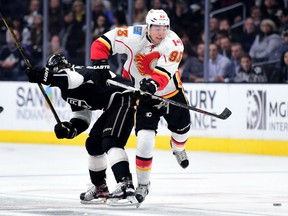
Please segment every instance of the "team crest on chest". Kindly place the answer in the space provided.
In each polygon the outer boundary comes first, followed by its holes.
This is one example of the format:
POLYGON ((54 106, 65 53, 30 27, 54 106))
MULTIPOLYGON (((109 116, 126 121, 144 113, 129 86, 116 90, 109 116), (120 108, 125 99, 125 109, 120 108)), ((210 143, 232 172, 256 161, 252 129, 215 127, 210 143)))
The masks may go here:
POLYGON ((72 105, 80 107, 87 109, 91 109, 93 107, 91 106, 84 100, 82 100, 74 98, 67 97, 67 102, 72 105))
POLYGON ((135 56, 134 60, 136 63, 138 69, 142 76, 147 75, 148 75, 152 74, 154 67, 152 65, 153 62, 158 60, 160 57, 160 53, 158 52, 153 52, 146 54, 140 53, 135 56))

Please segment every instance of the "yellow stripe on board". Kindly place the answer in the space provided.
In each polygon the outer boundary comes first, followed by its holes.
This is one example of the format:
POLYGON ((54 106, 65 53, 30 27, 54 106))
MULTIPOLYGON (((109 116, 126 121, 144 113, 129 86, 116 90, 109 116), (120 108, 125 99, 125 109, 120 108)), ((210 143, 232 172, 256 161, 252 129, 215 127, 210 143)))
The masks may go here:
MULTIPOLYGON (((197 151, 225 152, 230 153, 239 153, 260 154, 269 155, 288 156, 288 141, 256 140, 250 140, 219 138, 202 138, 190 137, 186 144, 186 150, 197 151)), ((71 140, 69 139, 57 139, 53 132, 49 132, 17 131, 0 131, 0 142, 23 143, 47 144, 66 145, 72 145, 85 146, 85 141, 89 134, 82 134, 71 140)), ((156 136, 156 149, 170 150, 170 137, 166 136, 156 136)), ((126 146, 128 148, 136 148, 136 135, 131 135, 126 146)))
POLYGON ((85 140, 88 136, 88 134, 82 134, 73 139, 57 139, 56 135, 52 132, 26 131, 0 131, 0 142, 6 142, 25 143, 46 144, 68 145, 80 145, 78 146, 84 145, 85 147, 85 140))

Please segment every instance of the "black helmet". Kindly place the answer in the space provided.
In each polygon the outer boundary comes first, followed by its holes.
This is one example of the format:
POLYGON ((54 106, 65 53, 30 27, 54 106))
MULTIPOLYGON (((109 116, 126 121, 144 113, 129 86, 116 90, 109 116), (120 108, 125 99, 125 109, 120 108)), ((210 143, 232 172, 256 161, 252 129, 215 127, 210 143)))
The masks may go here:
POLYGON ((67 67, 71 67, 71 64, 70 64, 65 56, 61 54, 53 54, 52 57, 51 55, 47 61, 46 66, 48 68, 55 73, 56 73, 62 68, 67 67))

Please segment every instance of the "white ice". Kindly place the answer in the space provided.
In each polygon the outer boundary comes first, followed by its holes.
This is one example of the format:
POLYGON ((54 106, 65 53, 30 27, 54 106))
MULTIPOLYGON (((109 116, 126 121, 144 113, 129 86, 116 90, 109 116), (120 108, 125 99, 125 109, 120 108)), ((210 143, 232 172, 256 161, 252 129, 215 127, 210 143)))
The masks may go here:
MULTIPOLYGON (((87 166, 87 154, 84 146, 67 146, 24 144, 0 143, 0 216, 53 215, 66 215, 71 216, 76 215, 139 216, 163 215, 168 216, 274 216, 288 216, 288 157, 217 153, 207 152, 187 152, 190 159, 190 166, 186 169, 181 168, 170 151, 154 150, 154 156, 150 192, 143 204, 138 209, 134 207, 113 208, 103 205, 84 205, 79 203, 79 194, 87 189, 89 182, 87 166)), ((135 186, 137 183, 135 172, 135 149, 127 149, 135 186)), ((111 190, 117 184, 109 168, 107 172, 108 184, 111 190)))

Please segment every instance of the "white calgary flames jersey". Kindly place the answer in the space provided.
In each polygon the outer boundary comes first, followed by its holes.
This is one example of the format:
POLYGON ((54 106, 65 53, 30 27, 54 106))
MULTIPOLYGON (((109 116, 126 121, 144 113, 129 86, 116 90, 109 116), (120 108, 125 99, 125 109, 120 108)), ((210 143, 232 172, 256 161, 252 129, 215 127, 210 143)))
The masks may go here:
POLYGON ((147 37, 147 25, 138 25, 128 27, 116 28, 106 33, 102 37, 97 40, 106 46, 112 54, 127 54, 127 59, 124 65, 123 74, 127 73, 133 82, 135 87, 139 88, 139 82, 144 78, 152 78, 160 84, 156 95, 168 98, 176 94, 182 87, 180 76, 178 69, 179 64, 182 58, 184 47, 180 38, 172 31, 168 29, 167 35, 163 41, 159 45, 155 46, 147 37))

